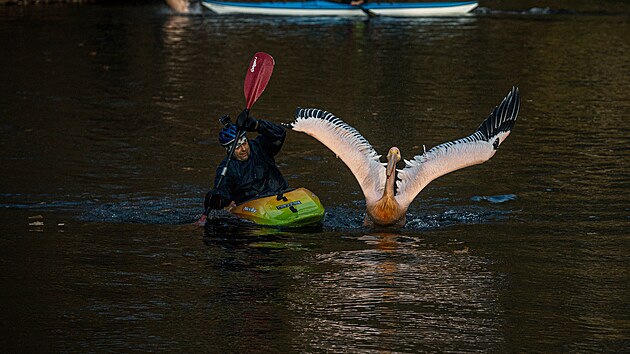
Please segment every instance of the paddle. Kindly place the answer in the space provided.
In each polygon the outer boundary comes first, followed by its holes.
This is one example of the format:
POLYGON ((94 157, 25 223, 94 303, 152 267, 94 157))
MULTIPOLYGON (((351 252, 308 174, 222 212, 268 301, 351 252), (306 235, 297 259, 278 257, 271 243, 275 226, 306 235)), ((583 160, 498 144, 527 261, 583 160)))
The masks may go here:
MULTIPOLYGON (((244 83, 244 93, 246 104, 245 111, 248 117, 249 111, 265 89, 271 77, 275 63, 272 56, 263 52, 257 52, 252 59, 247 71, 244 83)), ((221 186, 238 141, 238 136, 243 132, 239 129, 233 142, 229 149, 226 163, 221 173, 219 180, 214 190, 221 186)), ((197 223, 204 224, 210 209, 206 209, 197 223)))
MULTIPOLYGON (((269 54, 262 52, 257 52, 251 60, 244 82, 244 94, 246 102, 246 114, 248 115, 251 108, 261 95, 269 81, 275 64, 274 60, 269 54)), ((233 143, 230 147, 228 158, 216 187, 217 188, 221 185, 236 146, 238 141, 238 137, 243 131, 239 129, 233 143)))
POLYGON ((249 69, 246 75, 244 86, 244 93, 246 100, 246 108, 249 110, 261 95, 269 81, 272 74, 275 63, 274 59, 268 54, 263 52, 259 52, 255 54, 250 63, 249 69))

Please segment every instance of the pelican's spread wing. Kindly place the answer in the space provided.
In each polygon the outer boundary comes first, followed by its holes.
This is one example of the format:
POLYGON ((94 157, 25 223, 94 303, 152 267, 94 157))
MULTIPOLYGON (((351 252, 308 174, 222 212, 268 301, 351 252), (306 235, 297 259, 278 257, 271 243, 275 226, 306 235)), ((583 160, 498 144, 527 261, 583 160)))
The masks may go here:
POLYGON ((486 119, 480 126, 474 134, 464 138, 439 145, 421 155, 415 156, 413 160, 405 162, 406 166, 397 176, 401 179, 397 182, 398 192, 395 199, 403 206, 408 206, 422 189, 433 180, 443 175, 465 167, 485 162, 493 156, 500 145, 509 134, 515 123, 520 109, 520 95, 517 87, 513 87, 511 91, 486 119))
POLYGON ((318 109, 307 109, 297 108, 295 115, 295 122, 286 125, 295 131, 302 132, 312 136, 326 146, 347 165, 359 183, 368 204, 376 201, 382 197, 385 180, 385 168, 380 161, 380 157, 369 143, 358 131, 329 112, 318 109))

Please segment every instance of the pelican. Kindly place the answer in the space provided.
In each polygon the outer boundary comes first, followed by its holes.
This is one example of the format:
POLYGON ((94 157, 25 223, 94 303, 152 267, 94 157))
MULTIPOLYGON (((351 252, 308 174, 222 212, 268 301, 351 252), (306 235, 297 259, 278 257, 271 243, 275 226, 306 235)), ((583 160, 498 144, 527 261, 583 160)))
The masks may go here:
POLYGON ((404 226, 406 222, 406 211, 413 200, 430 182, 439 177, 462 168, 482 163, 490 159, 512 130, 520 110, 520 95, 517 87, 512 87, 511 91, 483 122, 475 132, 467 137, 441 144, 409 160, 405 160, 405 167, 396 174, 396 165, 401 159, 400 150, 396 147, 391 147, 387 155, 387 163, 380 163, 380 157, 371 145, 358 131, 329 112, 318 109, 296 109, 295 120, 285 126, 295 131, 305 133, 315 138, 327 147, 343 161, 355 176, 365 197, 367 210, 365 221, 365 226, 404 226))

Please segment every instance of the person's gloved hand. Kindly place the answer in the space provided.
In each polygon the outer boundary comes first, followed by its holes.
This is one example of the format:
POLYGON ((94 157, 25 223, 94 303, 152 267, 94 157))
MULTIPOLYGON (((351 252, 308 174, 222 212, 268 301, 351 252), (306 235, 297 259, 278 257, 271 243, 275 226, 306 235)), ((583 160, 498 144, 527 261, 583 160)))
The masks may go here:
POLYGON ((204 206, 205 209, 221 209, 229 204, 229 200, 225 199, 225 198, 218 194, 214 194, 211 190, 205 197, 204 206))
POLYGON ((249 115, 249 111, 248 109, 244 109, 239 115, 236 122, 237 129, 252 132, 256 131, 258 124, 257 120, 252 116, 249 115))

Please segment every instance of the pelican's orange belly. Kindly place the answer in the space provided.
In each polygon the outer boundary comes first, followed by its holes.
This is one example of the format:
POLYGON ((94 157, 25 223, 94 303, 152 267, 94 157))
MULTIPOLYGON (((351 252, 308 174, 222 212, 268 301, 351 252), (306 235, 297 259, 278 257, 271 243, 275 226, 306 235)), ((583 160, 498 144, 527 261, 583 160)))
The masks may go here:
POLYGON ((397 224, 404 220, 405 212, 393 198, 382 198, 375 204, 371 206, 368 206, 367 211, 369 218, 377 225, 383 226, 387 226, 397 224))

